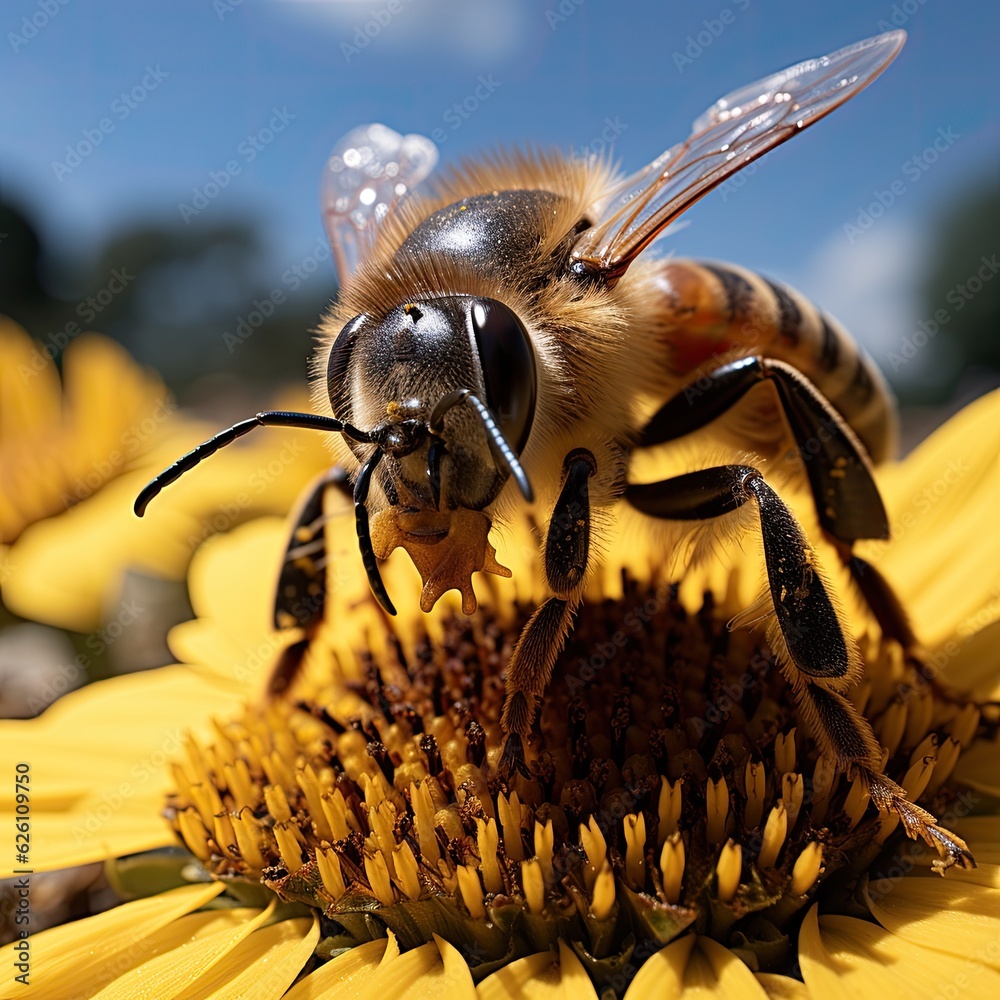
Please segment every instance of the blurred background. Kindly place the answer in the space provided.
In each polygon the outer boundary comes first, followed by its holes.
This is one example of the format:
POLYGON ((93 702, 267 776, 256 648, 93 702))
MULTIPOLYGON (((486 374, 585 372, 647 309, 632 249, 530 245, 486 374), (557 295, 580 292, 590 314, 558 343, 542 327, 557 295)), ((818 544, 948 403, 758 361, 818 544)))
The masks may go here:
POLYGON ((690 211, 659 251, 735 261, 795 286, 842 320, 881 364, 903 403, 908 447, 960 406, 998 383, 998 242, 998 6, 985 0, 949 5, 931 0, 860 0, 804 5, 794 0, 637 0, 220 0, 17 0, 0 14, 0 308, 36 341, 2 386, 14 415, 0 431, 4 460, 37 485, 46 479, 31 463, 51 445, 63 471, 34 509, 0 525, 0 689, 0 714, 31 714, 67 686, 51 683, 46 698, 18 694, 13 680, 27 658, 58 670, 74 662, 71 687, 111 672, 170 661, 163 638, 169 625, 191 615, 182 584, 189 555, 201 540, 252 515, 287 510, 290 498, 326 459, 314 437, 308 460, 282 458, 282 439, 260 435, 261 457, 233 448, 234 477, 254 490, 233 491, 220 456, 218 483, 190 502, 186 527, 135 521, 126 511, 136 483, 215 428, 272 403, 283 386, 303 388, 314 329, 337 286, 319 214, 318 180, 332 145, 355 125, 373 121, 432 137, 446 166, 487 147, 529 143, 587 154, 611 150, 624 169, 633 171, 688 134, 690 123, 720 95, 791 64, 895 27, 910 33, 901 57, 871 88, 816 127, 736 176, 690 211), (90 348, 93 377, 76 396, 67 380, 59 433, 72 403, 84 414, 103 405, 107 440, 139 443, 110 450, 78 419, 75 442, 21 432, 17 414, 42 396, 41 365, 56 364, 47 383, 58 407, 58 376, 90 330, 102 331, 162 376, 167 389, 90 348), (24 633, 29 618, 53 628, 24 633), (150 551, 180 537, 178 551, 150 551), (159 609, 132 620, 130 607, 159 609))
POLYGON ((250 407, 278 379, 302 379, 315 323, 336 288, 319 217, 317 183, 334 141, 359 122, 375 121, 434 137, 445 165, 490 145, 526 142, 595 152, 610 142, 623 167, 632 171, 687 134, 689 123, 719 95, 784 66, 900 25, 910 34, 902 55, 877 84, 825 122, 738 176, 691 211, 665 250, 738 262, 795 285, 841 319, 878 359, 905 404, 944 407, 994 384, 1000 359, 997 331, 998 150, 996 42, 1000 9, 984 0, 949 5, 923 0, 802 5, 791 0, 606 3, 601 0, 156 0, 139 5, 95 0, 21 0, 3 6, 0 127, 0 307, 44 343, 61 349, 76 330, 99 329, 120 341, 140 362, 156 367, 183 403, 198 403, 238 390, 250 407), (247 316, 268 299, 272 312, 245 337, 247 316))
MULTIPOLYGON (((219 426, 302 392, 314 328, 337 287, 318 210, 318 177, 332 146, 348 129, 372 121, 432 137, 446 166, 485 147, 529 143, 614 156, 632 172, 687 135, 690 123, 717 97, 779 69, 895 27, 910 33, 902 56, 874 86, 816 127, 735 177, 691 210, 660 252, 735 261, 793 285, 840 318, 881 364, 903 403, 906 447, 998 381, 998 151, 1000 7, 986 0, 860 0, 805 5, 797 0, 255 0, 8 0, 0 17, 0 310, 33 337, 0 325, 0 716, 34 716, 60 695, 96 679, 171 662, 166 632, 193 614, 184 580, 190 556, 203 540, 257 515, 278 513, 327 460, 318 436, 301 431, 253 436, 183 482, 141 523, 128 512, 137 490, 154 472, 219 426), (88 330, 102 331, 163 377, 160 381, 88 330)), ((45 923, 109 905, 100 871, 82 868, 53 886, 45 923)), ((0 890, 0 925, 14 900, 0 890)))

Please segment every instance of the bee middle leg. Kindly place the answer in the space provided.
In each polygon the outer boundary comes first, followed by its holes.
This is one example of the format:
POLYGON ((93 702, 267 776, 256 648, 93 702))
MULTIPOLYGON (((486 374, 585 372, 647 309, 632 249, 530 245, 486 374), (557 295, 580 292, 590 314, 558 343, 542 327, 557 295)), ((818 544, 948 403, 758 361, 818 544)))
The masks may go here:
POLYGON ((859 678, 861 665, 823 580, 811 545, 789 509, 756 468, 750 466, 730 465, 701 470, 654 483, 628 485, 624 498, 646 515, 672 520, 706 520, 727 514, 753 500, 758 508, 769 590, 776 617, 777 632, 768 634, 784 675, 791 685, 803 721, 825 756, 850 777, 861 779, 879 809, 898 814, 909 837, 919 836, 938 851, 941 869, 956 863, 968 868, 976 866, 963 841, 938 825, 933 815, 909 801, 905 791, 882 772, 881 751, 870 725, 846 696, 849 686, 859 678))
POLYGON ((501 721, 505 737, 500 769, 508 777, 515 770, 525 773, 523 743, 529 737, 539 698, 546 692, 557 657, 562 649, 579 601, 589 557, 591 521, 589 479, 598 471, 594 454, 586 449, 574 449, 564 458, 562 486, 547 528, 544 564, 546 581, 553 594, 535 612, 525 626, 511 657, 506 676, 507 693, 501 721))

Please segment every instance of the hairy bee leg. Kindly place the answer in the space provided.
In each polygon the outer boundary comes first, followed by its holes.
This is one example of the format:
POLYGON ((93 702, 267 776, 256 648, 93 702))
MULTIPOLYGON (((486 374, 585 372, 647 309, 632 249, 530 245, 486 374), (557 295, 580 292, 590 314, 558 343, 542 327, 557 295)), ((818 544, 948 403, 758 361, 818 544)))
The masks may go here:
POLYGON ((816 388, 794 366, 772 359, 749 357, 724 365, 679 392, 654 414, 640 436, 639 446, 653 446, 702 428, 736 404, 755 385, 770 380, 776 387, 781 405, 806 470, 822 527, 832 536, 846 543, 861 538, 889 538, 888 516, 874 479, 868 454, 854 432, 816 388))
POLYGON ((292 519, 292 526, 275 594, 273 618, 275 628, 279 629, 296 626, 308 628, 322 618, 326 594, 325 551, 323 506, 326 489, 333 486, 350 498, 352 492, 346 472, 337 466, 319 475, 306 490, 292 519))
POLYGON ((590 529, 589 479, 598 471, 595 456, 587 449, 576 449, 567 455, 563 463, 564 480, 546 532, 545 570, 548 586, 555 593, 538 608, 526 624, 512 655, 506 677, 507 692, 501 722, 506 737, 501 758, 501 771, 509 775, 515 769, 524 773, 523 742, 529 737, 538 701, 548 687, 555 662, 564 645, 577 607, 589 557, 590 529))
POLYGON ((579 599, 567 600, 551 597, 537 609, 523 629, 508 666, 506 681, 507 692, 501 718, 504 740, 499 768, 502 777, 509 778, 515 770, 528 776, 524 759, 523 744, 530 736, 539 698, 545 691, 557 657, 565 642, 579 599))
POLYGON ((731 465, 705 469, 651 484, 630 484, 625 491, 625 499, 644 514, 671 520, 705 520, 726 514, 753 500, 758 506, 769 587, 782 637, 796 668, 811 677, 831 679, 848 677, 851 671, 851 658, 846 637, 817 568, 815 556, 806 536, 786 505, 764 480, 759 470, 749 466, 731 465))
POLYGON ((292 518, 292 526, 276 588, 273 615, 275 629, 298 627, 306 630, 306 638, 285 647, 272 670, 267 687, 269 696, 279 696, 291 686, 301 666, 313 632, 323 617, 327 593, 326 584, 326 565, 324 499, 327 488, 334 487, 350 498, 352 491, 346 471, 339 467, 334 467, 318 476, 304 493, 292 518))
POLYGON ((939 859, 933 866, 939 873, 956 864, 966 869, 975 869, 977 865, 967 845, 961 838, 938 824, 936 817, 926 810, 910 801, 905 790, 883 773, 880 748, 867 721, 847 698, 800 677, 788 677, 799 709, 821 752, 850 778, 860 780, 870 794, 872 803, 882 812, 897 814, 908 837, 915 839, 919 837, 937 852, 939 859))
POLYGON ((674 520, 701 520, 729 513, 752 499, 758 504, 769 587, 786 658, 779 656, 780 666, 791 686, 805 724, 825 756, 851 777, 858 777, 868 789, 877 807, 898 814, 909 837, 919 836, 938 851, 942 868, 957 863, 973 868, 975 863, 961 839, 938 826, 934 816, 909 801, 904 790, 882 773, 881 751, 868 722, 841 691, 855 674, 846 634, 824 585, 807 538, 788 508, 754 467, 733 465, 707 469, 651 484, 627 486, 625 498, 644 514, 674 520))
POLYGON ((588 449, 575 449, 566 456, 563 466, 565 478, 548 526, 545 553, 545 570, 547 583, 556 595, 564 596, 572 593, 582 581, 588 562, 590 538, 590 515, 589 480, 597 471, 596 459, 588 449))

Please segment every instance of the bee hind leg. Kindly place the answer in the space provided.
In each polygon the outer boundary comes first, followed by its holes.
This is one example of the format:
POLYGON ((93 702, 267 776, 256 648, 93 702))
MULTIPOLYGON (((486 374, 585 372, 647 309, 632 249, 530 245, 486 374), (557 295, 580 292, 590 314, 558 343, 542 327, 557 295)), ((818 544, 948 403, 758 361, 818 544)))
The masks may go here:
POLYGON ((544 561, 546 581, 553 594, 535 612, 525 626, 511 657, 506 674, 507 693, 501 720, 505 738, 500 763, 501 774, 508 780, 514 771, 527 775, 523 746, 529 736, 539 700, 547 689, 556 660, 564 645, 579 601, 588 561, 591 529, 589 481, 598 469, 594 455, 586 449, 575 449, 566 456, 563 465, 563 483, 548 526, 544 561))
POLYGON ((650 484, 628 484, 624 499, 644 514, 670 520, 707 520, 727 514, 752 501, 758 505, 769 589, 782 639, 795 669, 807 676, 826 679, 847 678, 852 671, 851 651, 834 606, 819 574, 814 552, 790 510, 754 467, 740 465, 728 465, 701 470, 650 484))
POLYGON ((860 538, 885 539, 889 534, 888 518, 872 472, 870 459, 853 430, 813 384, 792 365, 773 359, 749 357, 721 366, 673 396, 650 420, 640 436, 639 447, 654 446, 700 429, 731 408, 755 385, 769 380, 776 388, 781 406, 807 474, 822 528, 833 537, 848 544, 860 538))
POLYGON ((888 517, 872 473, 871 464, 864 447, 849 426, 813 384, 794 367, 778 360, 749 357, 724 365, 674 396, 651 418, 640 438, 640 447, 659 444, 701 428, 736 404, 749 389, 763 381, 773 381, 787 422, 797 446, 796 454, 805 467, 822 529, 836 548, 884 635, 898 640, 906 652, 919 660, 919 647, 905 612, 888 583, 872 565, 852 554, 852 544, 859 539, 888 539, 889 531, 888 517))
POLYGON ((703 520, 722 516, 753 500, 758 506, 769 590, 775 611, 777 628, 768 636, 805 724, 823 754, 850 777, 862 780, 878 809, 898 814, 909 837, 919 836, 938 851, 941 869, 957 863, 970 868, 976 865, 961 839, 940 827, 930 813, 909 801, 904 790, 883 773, 880 748, 869 724, 846 696, 849 686, 859 678, 861 664, 823 580, 813 550, 793 514, 756 469, 750 466, 731 465, 705 469, 654 483, 628 485, 624 498, 644 514, 672 520, 703 520))

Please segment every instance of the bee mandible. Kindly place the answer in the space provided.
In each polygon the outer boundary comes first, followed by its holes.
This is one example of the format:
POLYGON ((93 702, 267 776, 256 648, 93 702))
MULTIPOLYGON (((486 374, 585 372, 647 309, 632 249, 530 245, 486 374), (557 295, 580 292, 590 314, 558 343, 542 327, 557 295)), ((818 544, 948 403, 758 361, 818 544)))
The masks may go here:
MULTIPOLYGON (((544 573, 549 594, 525 625, 507 668, 500 771, 505 780, 524 771, 525 742, 584 591, 598 512, 623 500, 648 517, 696 524, 756 506, 774 619, 767 636, 820 752, 851 776, 861 776, 878 808, 898 813, 908 834, 936 847, 943 865, 974 864, 965 846, 883 774, 878 741, 847 695, 862 666, 804 530, 755 463, 717 465, 648 484, 627 479, 632 453, 679 439, 720 419, 762 382, 770 387, 771 415, 751 451, 759 454, 776 428, 811 455, 805 469, 823 535, 836 546, 884 633, 913 650, 917 642, 886 580, 850 550, 857 539, 888 537, 888 519, 871 471, 894 447, 896 428, 892 397, 876 366, 840 327, 795 292, 734 266, 640 257, 671 222, 717 185, 855 96, 889 65, 906 40, 897 30, 797 65, 726 95, 695 121, 691 135, 630 177, 617 178, 606 161, 537 154, 497 154, 458 168, 424 198, 410 193, 433 169, 437 151, 428 140, 373 125, 354 130, 334 149, 325 178, 325 217, 341 285, 340 297, 325 321, 313 368, 317 414, 261 412, 195 448, 149 484, 135 501, 138 515, 160 490, 199 462, 257 426, 299 426, 327 431, 353 497, 359 547, 373 593, 388 615, 396 612, 379 573, 379 560, 402 546, 422 575, 421 608, 428 612, 444 592, 458 588, 466 615, 476 610, 472 573, 508 575, 488 538, 493 524, 523 502, 545 512, 544 573), (651 413, 644 400, 666 401, 651 413)), ((321 551, 322 499, 333 473, 302 504, 276 600, 276 624, 309 624, 322 614, 322 603, 294 601, 311 580, 294 553, 321 551)))

